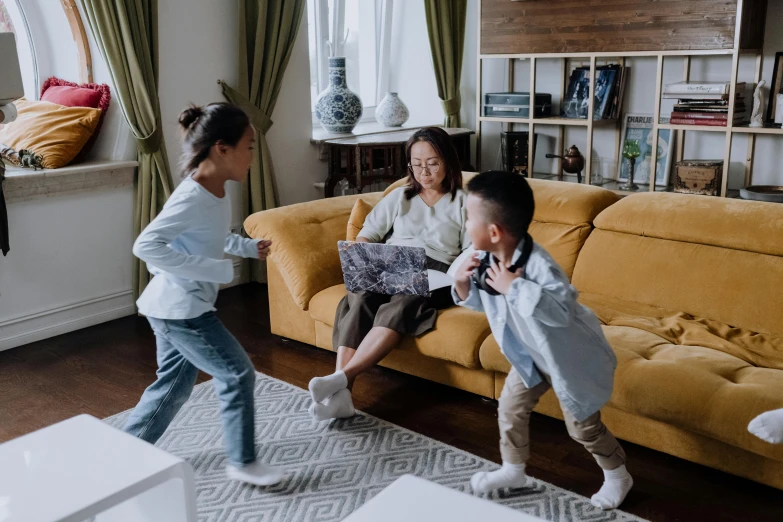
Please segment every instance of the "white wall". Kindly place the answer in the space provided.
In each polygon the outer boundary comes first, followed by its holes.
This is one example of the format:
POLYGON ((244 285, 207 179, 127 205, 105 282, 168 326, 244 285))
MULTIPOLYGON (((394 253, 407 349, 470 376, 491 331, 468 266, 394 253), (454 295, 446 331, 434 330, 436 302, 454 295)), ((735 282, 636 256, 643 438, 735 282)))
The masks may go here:
POLYGON ((128 185, 117 189, 59 196, 8 204, 8 214, 11 249, 7 257, 0 256, 0 350, 134 313, 131 280, 132 211, 133 189, 128 185))

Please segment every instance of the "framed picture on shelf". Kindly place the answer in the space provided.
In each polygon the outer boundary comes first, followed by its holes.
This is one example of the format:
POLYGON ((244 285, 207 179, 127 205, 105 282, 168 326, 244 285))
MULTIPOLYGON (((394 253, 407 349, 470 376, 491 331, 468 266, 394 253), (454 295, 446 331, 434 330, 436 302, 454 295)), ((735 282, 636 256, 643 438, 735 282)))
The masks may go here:
POLYGON ((783 94, 783 62, 783 52, 777 52, 775 56, 773 71, 772 82, 770 86, 769 97, 766 114, 765 123, 770 124, 770 125, 775 123, 775 117, 777 109, 777 94, 783 94))
MULTIPOLYGON (((628 140, 637 140, 641 153, 635 164, 634 181, 638 183, 649 184, 651 177, 651 168, 653 129, 653 115, 627 114, 623 119, 621 151, 628 140)), ((667 187, 669 183, 672 160, 673 132, 669 129, 659 129, 657 166, 655 170, 655 186, 667 187)), ((618 181, 627 182, 630 164, 629 160, 620 156, 617 177, 618 181)))
MULTIPOLYGON (((501 132, 502 170, 524 175, 528 175, 528 167, 529 163, 528 158, 529 132, 501 132)), ((534 151, 536 144, 536 135, 534 135, 534 141, 533 145, 534 151)))

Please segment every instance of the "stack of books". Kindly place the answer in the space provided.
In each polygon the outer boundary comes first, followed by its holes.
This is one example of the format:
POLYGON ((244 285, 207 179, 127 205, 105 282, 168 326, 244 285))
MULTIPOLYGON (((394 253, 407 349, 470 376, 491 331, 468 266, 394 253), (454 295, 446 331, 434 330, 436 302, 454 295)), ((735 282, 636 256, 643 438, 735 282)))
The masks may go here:
MULTIPOLYGON (((677 99, 670 121, 671 124, 684 125, 727 126, 729 115, 729 104, 730 84, 719 82, 680 82, 665 86, 663 97, 670 99, 677 99)), ((733 125, 742 125, 748 122, 745 100, 745 83, 737 83, 736 90, 734 108, 732 117, 733 125)))
MULTIPOLYGON (((609 119, 618 119, 622 106, 628 78, 629 68, 617 65, 596 66, 596 72, 594 106, 594 120, 609 119)), ((591 89, 590 66, 582 66, 573 70, 570 77, 566 95, 563 100, 561 110, 561 117, 586 119, 588 115, 588 106, 591 89)))

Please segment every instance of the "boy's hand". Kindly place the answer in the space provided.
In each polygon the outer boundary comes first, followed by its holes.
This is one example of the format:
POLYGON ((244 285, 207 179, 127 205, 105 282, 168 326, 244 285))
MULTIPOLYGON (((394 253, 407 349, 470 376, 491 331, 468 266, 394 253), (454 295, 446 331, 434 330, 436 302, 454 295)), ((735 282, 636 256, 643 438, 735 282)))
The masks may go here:
POLYGON ((262 240, 257 243, 258 259, 262 261, 265 261, 269 255, 272 242, 271 240, 262 240))
POLYGON ((502 264, 498 264, 493 257, 490 268, 487 271, 487 277, 486 281, 488 285, 500 293, 506 295, 515 279, 520 278, 523 273, 523 267, 514 272, 509 271, 508 267, 502 264))
POLYGON ((470 281, 474 271, 480 264, 478 257, 478 252, 467 258, 459 268, 455 276, 455 282, 454 286, 457 294, 463 302, 468 297, 470 290, 470 281))

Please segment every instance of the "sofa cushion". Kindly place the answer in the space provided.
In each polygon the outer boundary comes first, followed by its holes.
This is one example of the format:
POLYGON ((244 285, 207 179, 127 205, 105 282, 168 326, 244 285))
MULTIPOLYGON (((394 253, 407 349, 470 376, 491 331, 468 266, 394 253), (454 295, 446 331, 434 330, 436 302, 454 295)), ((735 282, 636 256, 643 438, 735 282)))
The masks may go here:
MULTIPOLYGON (((783 339, 733 328, 716 322, 633 303, 627 303, 592 295, 582 295, 581 300, 595 310, 604 325, 603 330, 618 358, 614 391, 609 405, 627 412, 708 436, 783 462, 783 446, 777 447, 764 443, 747 432, 747 425, 751 419, 762 412, 783 407, 783 339)), ((480 362, 485 369, 506 373, 511 369, 492 336, 483 343, 480 352, 480 362)))
POLYGON ((356 200, 348 220, 346 235, 346 241, 355 241, 363 227, 364 222, 374 207, 373 205, 364 199, 361 198, 356 200))
POLYGON ((783 446, 774 446, 760 440, 747 431, 747 424, 758 414, 783 407, 783 371, 756 367, 736 357, 707 347, 675 345, 653 333, 624 326, 605 326, 604 331, 618 358, 618 366, 615 376, 615 388, 610 404, 618 409, 713 438, 783 462, 783 446))
POLYGON ((686 195, 657 193, 632 195, 606 209, 595 221, 596 229, 591 233, 579 255, 573 278, 574 285, 582 292, 615 297, 623 301, 655 306, 713 320, 755 332, 783 335, 783 300, 780 296, 780 285, 783 275, 783 205, 768 203, 686 195))
POLYGON ((48 169, 57 169, 65 166, 75 159, 93 135, 99 122, 102 112, 98 109, 65 106, 43 101, 32 101, 21 99, 15 102, 18 110, 18 120, 4 126, 0 131, 0 142, 18 151, 26 149, 41 157, 41 167, 48 169))
MULTIPOLYGON (((399 349, 418 353, 430 357, 456 363, 468 368, 479 368, 479 348, 490 332, 489 325, 484 314, 478 313, 457 306, 439 311, 435 329, 417 338, 405 337, 399 349)), ((309 310, 314 319, 332 327, 334 326, 335 313, 339 302, 346 293, 345 285, 337 285, 320 292, 311 299, 309 310)))

